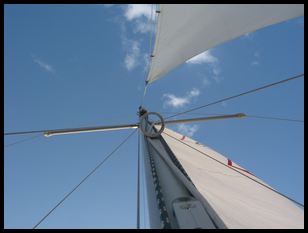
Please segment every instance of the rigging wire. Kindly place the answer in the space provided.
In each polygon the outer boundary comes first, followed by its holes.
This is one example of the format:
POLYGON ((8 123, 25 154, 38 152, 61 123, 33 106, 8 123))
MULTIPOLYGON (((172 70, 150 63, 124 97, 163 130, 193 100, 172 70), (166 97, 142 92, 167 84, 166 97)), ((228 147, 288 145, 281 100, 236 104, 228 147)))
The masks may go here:
POLYGON ((24 131, 14 132, 4 133, 4 136, 19 135, 26 134, 41 133, 48 131, 52 131, 50 130, 37 130, 35 131, 24 131))
POLYGON ((179 142, 180 142, 185 145, 198 152, 217 162, 228 168, 233 170, 242 175, 257 183, 282 196, 286 198, 303 207, 305 205, 293 199, 278 191, 258 181, 243 173, 229 166, 218 160, 203 152, 193 147, 186 143, 181 140, 180 140, 165 132, 163 132, 163 133, 179 142))
POLYGON ((13 143, 8 144, 4 146, 5 148, 18 144, 23 142, 32 140, 42 135, 39 135, 41 134, 33 136, 32 137, 28 137, 24 139, 17 141, 13 143))
MULTIPOLYGON (((295 119, 287 118, 272 117, 268 116, 253 115, 249 115, 245 114, 245 118, 257 118, 271 120, 287 121, 291 122, 295 122, 304 123, 304 120, 295 119)), ((226 115, 227 113, 224 114, 220 113, 189 113, 186 115, 192 115, 207 116, 218 115, 216 116, 222 115, 226 115)), ((177 113, 171 112, 160 112, 163 114, 175 114, 177 113)))
POLYGON ((138 136, 137 140, 138 140, 137 144, 138 148, 137 163, 137 229, 140 229, 140 132, 138 129, 138 136))
POLYGON ((33 228, 34 229, 40 225, 51 213, 67 199, 79 186, 83 183, 102 165, 106 162, 108 158, 109 158, 134 134, 138 129, 136 129, 126 137, 121 143, 98 164, 92 171, 80 181, 78 185, 77 185, 68 193, 43 217, 38 221, 33 228))
POLYGON ((272 83, 266 85, 238 94, 228 97, 212 102, 211 103, 187 110, 183 112, 178 113, 165 118, 165 120, 170 118, 184 114, 190 112, 206 107, 220 103, 228 100, 232 99, 248 94, 262 90, 279 84, 296 79, 300 78, 304 76, 304 73, 285 79, 272 83))
POLYGON ((266 116, 249 115, 248 115, 246 115, 247 117, 252 118, 266 119, 271 120, 287 121, 291 122, 295 122, 304 123, 304 120, 293 119, 285 118, 270 117, 266 116))

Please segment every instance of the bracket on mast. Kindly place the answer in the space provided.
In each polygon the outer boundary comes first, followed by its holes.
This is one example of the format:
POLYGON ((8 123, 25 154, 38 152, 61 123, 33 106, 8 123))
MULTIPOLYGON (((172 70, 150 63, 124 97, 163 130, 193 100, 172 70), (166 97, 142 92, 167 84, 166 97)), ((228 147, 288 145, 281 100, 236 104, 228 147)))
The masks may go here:
POLYGON ((151 138, 155 138, 161 135, 165 127, 165 124, 162 116, 156 112, 148 112, 144 109, 141 107, 139 107, 140 123, 140 128, 144 135, 149 137, 151 138), (149 122, 150 124, 148 128, 146 124, 142 124, 142 123, 144 120, 149 121, 148 117, 151 115, 152 117, 153 115, 158 117, 159 119, 159 121, 149 122), (160 129, 158 130, 157 131, 154 127, 158 122, 160 126, 160 129))
POLYGON ((212 222, 208 214, 205 210, 200 201, 194 198, 183 197, 177 199, 173 201, 172 205, 173 209, 173 212, 175 216, 180 229, 215 229, 215 227, 212 222))
POLYGON ((141 106, 139 106, 139 110, 138 114, 140 117, 146 113, 147 113, 147 110, 145 109, 141 106))

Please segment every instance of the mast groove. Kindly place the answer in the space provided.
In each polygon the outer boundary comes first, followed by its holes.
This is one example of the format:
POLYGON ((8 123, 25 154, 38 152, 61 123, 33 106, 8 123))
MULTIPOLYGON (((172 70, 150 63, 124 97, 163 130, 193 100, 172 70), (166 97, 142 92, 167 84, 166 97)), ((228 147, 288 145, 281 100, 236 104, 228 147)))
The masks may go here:
POLYGON ((161 225, 162 229, 168 229, 172 228, 164 199, 162 191, 156 169, 154 160, 152 156, 151 152, 149 152, 149 156, 151 169, 152 174, 154 183, 156 197, 159 211, 160 211, 160 215, 161 225))

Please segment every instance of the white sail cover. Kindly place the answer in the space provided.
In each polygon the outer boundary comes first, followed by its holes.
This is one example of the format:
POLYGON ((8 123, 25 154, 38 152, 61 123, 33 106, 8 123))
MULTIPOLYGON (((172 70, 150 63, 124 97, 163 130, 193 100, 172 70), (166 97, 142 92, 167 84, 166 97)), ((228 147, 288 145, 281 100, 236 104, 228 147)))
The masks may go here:
POLYGON ((241 167, 207 146, 202 145, 191 139, 166 128, 162 134, 163 138, 179 161, 199 192, 219 216, 228 228, 257 228, 261 229, 274 228, 304 228, 304 210, 299 207, 291 201, 271 190, 233 170, 230 167, 270 187, 255 176, 247 172, 241 167), (221 162, 222 164, 204 155, 205 154, 221 162), (195 150, 196 149, 204 153, 203 154, 195 150), (183 143, 179 142, 180 139, 183 143))
POLYGON ((299 16, 304 15, 304 4, 192 4, 161 4, 157 24, 157 30, 154 49, 147 81, 149 83, 153 82, 178 65, 199 54, 222 43, 240 36, 246 33, 299 16))

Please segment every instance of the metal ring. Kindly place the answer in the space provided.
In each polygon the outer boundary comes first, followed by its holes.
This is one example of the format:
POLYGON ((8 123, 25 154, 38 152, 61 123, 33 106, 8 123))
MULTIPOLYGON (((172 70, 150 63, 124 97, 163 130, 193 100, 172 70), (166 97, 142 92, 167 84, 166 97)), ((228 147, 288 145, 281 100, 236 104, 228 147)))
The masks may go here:
MULTIPOLYGON (((145 114, 141 116, 140 121, 141 122, 149 115, 154 115, 158 116, 160 120, 161 126, 160 130, 157 132, 151 132, 151 133, 146 131, 142 126, 143 124, 140 123, 140 128, 141 130, 144 134, 145 135, 151 138, 155 138, 159 136, 160 136, 163 131, 165 127, 165 124, 162 116, 156 112, 149 112, 145 113, 145 114)), ((154 125, 157 122, 153 123, 152 124, 150 128, 152 129, 154 125)))

